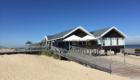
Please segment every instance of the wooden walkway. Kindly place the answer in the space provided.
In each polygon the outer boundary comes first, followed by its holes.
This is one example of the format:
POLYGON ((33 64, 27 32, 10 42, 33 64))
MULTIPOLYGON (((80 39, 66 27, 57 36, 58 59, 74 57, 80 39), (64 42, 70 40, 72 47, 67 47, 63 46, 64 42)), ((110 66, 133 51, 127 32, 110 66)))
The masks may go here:
POLYGON ((43 50, 26 50, 22 51, 6 51, 0 52, 0 54, 8 54, 21 53, 28 53, 37 52, 41 52, 43 50))
POLYGON ((89 67, 93 67, 107 72, 111 73, 111 62, 107 60, 99 58, 93 56, 80 53, 72 51, 68 51, 60 48, 55 47, 51 47, 53 48, 51 49, 60 55, 70 60, 72 60, 76 62, 81 63, 84 65, 88 66, 89 67))

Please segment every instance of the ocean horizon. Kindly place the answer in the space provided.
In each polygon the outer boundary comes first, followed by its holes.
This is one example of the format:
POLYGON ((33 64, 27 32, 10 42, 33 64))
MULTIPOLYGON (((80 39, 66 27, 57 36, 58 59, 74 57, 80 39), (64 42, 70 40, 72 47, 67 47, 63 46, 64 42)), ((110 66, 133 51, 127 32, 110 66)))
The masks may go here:
POLYGON ((125 48, 140 48, 140 45, 125 45, 125 48))

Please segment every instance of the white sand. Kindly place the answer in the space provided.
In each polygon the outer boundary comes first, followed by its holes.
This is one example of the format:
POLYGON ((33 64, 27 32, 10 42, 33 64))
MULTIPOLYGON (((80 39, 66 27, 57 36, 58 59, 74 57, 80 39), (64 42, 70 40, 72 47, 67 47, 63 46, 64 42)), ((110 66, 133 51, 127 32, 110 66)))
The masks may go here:
POLYGON ((85 67, 77 63, 70 61, 71 62, 65 61, 56 60, 50 57, 34 55, 20 54, 16 54, 14 55, 0 55, 0 80, 133 80, 125 77, 124 77, 111 74, 98 70, 85 67))

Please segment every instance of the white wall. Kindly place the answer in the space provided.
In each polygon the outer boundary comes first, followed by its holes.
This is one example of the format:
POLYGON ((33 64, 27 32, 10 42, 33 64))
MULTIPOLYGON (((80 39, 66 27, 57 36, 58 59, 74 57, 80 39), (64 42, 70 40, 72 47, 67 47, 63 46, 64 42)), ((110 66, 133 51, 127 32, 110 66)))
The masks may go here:
POLYGON ((102 44, 102 38, 100 38, 96 41, 98 41, 98 44, 102 44))

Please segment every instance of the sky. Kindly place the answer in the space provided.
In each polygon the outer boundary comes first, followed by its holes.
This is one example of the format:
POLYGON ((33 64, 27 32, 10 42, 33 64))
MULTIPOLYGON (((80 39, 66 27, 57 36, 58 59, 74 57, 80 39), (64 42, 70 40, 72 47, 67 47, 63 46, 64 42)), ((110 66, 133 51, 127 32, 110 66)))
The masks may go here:
POLYGON ((67 30, 80 26, 87 30, 87 31, 91 31, 109 27, 114 26, 117 28, 127 36, 126 40, 125 38, 126 44, 140 44, 140 0, 0 0, 0 46, 11 47, 19 47, 24 46, 24 45, 27 41, 31 41, 33 43, 39 42, 40 40, 44 39, 45 35, 51 35, 67 30))

